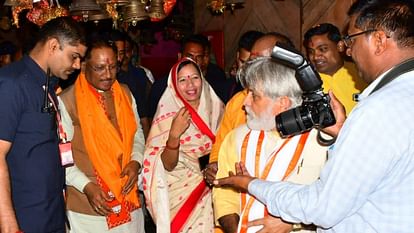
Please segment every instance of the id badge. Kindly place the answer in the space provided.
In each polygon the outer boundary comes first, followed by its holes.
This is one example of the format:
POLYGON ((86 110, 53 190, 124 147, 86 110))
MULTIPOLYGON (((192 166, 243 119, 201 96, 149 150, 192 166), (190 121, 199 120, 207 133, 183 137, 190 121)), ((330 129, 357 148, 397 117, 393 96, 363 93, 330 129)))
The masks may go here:
POLYGON ((62 166, 66 166, 71 165, 74 163, 73 158, 71 147, 71 142, 66 142, 68 143, 60 143, 59 146, 60 154, 61 158, 61 162, 62 166))

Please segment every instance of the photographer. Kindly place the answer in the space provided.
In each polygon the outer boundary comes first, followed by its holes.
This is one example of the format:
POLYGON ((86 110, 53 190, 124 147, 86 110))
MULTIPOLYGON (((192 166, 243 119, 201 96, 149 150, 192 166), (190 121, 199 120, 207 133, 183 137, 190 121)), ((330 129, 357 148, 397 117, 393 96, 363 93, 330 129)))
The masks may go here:
POLYGON ((414 161, 413 140, 414 127, 412 101, 414 94, 413 64, 414 54, 414 5, 412 1, 396 0, 383 0, 371 1, 361 0, 354 3, 349 11, 350 19, 348 34, 343 40, 347 47, 347 54, 352 56, 363 79, 371 84, 363 92, 359 103, 352 112, 340 131, 336 143, 329 153, 329 159, 321 174, 320 179, 309 185, 301 185, 284 182, 270 182, 252 178, 240 169, 237 175, 215 181, 215 185, 228 185, 246 190, 266 205, 270 214, 278 216, 287 221, 313 223, 319 227, 318 232, 412 232, 412 221, 414 214, 414 161))
MULTIPOLYGON (((269 181, 275 181, 286 180, 293 183, 308 184, 317 179, 326 159, 326 148, 318 144, 316 138, 316 129, 304 134, 288 138, 281 138, 276 129, 274 117, 282 112, 300 105, 302 92, 294 76, 294 70, 277 63, 268 57, 261 57, 247 62, 242 70, 248 93, 244 101, 244 107, 247 113, 247 123, 240 126, 230 132, 225 138, 220 148, 218 162, 219 167, 217 177, 221 178, 227 176, 231 172, 235 173, 234 163, 241 162, 247 165, 247 171, 251 174, 269 181)), ((216 219, 227 233, 246 232, 248 220, 255 220, 249 224, 249 232, 255 232, 264 226, 263 230, 292 230, 292 224, 284 222, 277 218, 264 215, 266 207, 252 196, 240 193, 233 189, 215 188, 213 192, 213 200, 216 219)), ((295 224, 295 231, 305 226, 295 224)))

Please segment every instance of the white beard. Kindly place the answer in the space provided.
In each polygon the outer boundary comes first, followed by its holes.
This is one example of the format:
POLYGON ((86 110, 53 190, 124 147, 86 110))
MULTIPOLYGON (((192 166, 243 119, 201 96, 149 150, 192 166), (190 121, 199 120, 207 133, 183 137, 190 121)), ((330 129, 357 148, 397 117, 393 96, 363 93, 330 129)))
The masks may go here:
POLYGON ((255 130, 259 130, 270 131, 275 129, 276 127, 275 116, 272 115, 272 107, 270 104, 265 111, 263 111, 258 117, 249 107, 245 106, 245 108, 247 115, 247 125, 250 129, 255 130))

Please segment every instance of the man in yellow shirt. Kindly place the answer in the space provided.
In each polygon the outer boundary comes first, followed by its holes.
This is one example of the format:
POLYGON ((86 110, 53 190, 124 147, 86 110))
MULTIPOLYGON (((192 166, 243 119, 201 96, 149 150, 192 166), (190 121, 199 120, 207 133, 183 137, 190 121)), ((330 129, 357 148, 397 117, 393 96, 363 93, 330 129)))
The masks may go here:
POLYGON ((341 36, 337 27, 328 23, 322 23, 310 29, 305 33, 303 45, 306 49, 307 55, 310 61, 320 74, 323 84, 323 88, 326 93, 331 89, 335 95, 345 107, 347 116, 356 104, 358 95, 367 85, 359 76, 354 63, 344 61, 342 54, 345 50, 345 46, 341 40, 341 36))

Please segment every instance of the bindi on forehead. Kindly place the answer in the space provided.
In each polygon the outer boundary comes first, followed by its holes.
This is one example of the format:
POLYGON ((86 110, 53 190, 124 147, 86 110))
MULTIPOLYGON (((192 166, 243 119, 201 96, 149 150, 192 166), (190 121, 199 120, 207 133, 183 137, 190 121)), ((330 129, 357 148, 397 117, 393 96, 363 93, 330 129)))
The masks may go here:
POLYGON ((191 75, 182 75, 184 76, 180 76, 179 79, 185 79, 189 80, 191 77, 191 75))

